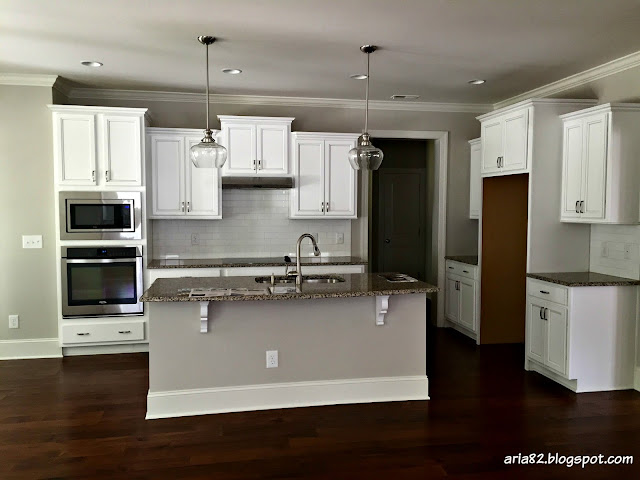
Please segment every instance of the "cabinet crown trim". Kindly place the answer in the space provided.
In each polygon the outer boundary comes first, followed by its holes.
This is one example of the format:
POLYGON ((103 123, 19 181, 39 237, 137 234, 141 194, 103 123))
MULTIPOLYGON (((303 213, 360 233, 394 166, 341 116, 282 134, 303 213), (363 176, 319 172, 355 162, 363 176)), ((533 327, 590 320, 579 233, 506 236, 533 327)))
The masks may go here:
POLYGON ((292 132, 292 137, 299 139, 310 138, 314 139, 316 138, 320 138, 324 139, 329 138, 341 138, 350 140, 354 138, 358 139, 357 138, 362 134, 358 133, 342 133, 320 132, 292 132))
POLYGON ((229 123, 247 123, 245 122, 254 123, 269 123, 286 124, 290 124, 296 117, 269 117, 247 116, 234 116, 218 115, 218 119, 222 122, 229 123))
POLYGON ((636 112, 640 112, 640 103, 608 103, 606 104, 598 105, 588 108, 560 115, 560 119, 565 119, 578 118, 596 113, 603 113, 621 111, 636 112))
POLYGON ((502 116, 503 114, 533 106, 542 105, 554 105, 552 106, 566 105, 570 106, 583 105, 586 107, 595 105, 598 101, 587 99, 551 99, 541 98, 539 99, 528 99, 506 107, 476 117, 476 120, 483 121, 497 117, 502 116))
MULTIPOLYGON (((187 128, 174 128, 152 127, 147 127, 146 130, 147 135, 190 135, 203 135, 204 129, 187 128)), ((212 130, 212 134, 215 135, 219 134, 221 132, 218 130, 212 130)))
POLYGON ((87 106, 73 105, 66 105, 50 104, 46 106, 53 112, 56 113, 101 113, 124 114, 144 116, 148 112, 148 108, 134 108, 112 107, 87 106))
POLYGON ((470 140, 467 142, 471 145, 474 145, 479 143, 481 142, 481 138, 478 138, 470 140))

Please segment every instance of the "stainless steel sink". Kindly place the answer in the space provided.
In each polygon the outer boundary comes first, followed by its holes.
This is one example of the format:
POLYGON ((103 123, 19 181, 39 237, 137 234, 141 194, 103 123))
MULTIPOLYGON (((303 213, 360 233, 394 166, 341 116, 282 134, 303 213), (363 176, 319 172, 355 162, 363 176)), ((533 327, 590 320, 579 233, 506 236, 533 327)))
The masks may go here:
MULTIPOLYGON (((332 275, 311 275, 307 276, 303 276, 303 283, 308 283, 315 284, 324 283, 331 284, 340 283, 345 281, 345 279, 341 277, 332 275)), ((295 276, 283 277, 285 276, 274 276, 275 284, 295 284, 295 276)), ((262 277, 256 277, 255 280, 258 283, 271 283, 271 277, 264 276, 262 277)))

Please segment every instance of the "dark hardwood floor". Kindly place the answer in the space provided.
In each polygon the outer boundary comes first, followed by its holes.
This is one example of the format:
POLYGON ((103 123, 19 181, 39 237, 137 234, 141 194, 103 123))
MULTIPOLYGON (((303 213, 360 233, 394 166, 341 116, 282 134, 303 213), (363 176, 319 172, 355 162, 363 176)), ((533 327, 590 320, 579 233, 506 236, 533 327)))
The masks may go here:
POLYGON ((471 479, 640 478, 640 393, 633 391, 576 395, 536 374, 523 372, 523 354, 521 346, 478 346, 452 330, 431 332, 430 401, 318 407, 216 415, 150 421, 144 420, 147 385, 147 356, 136 354, 0 362, 0 479, 254 479, 258 478, 403 479, 446 478, 471 479), (505 455, 557 452, 562 455, 634 455, 633 466, 590 466, 504 465, 505 455))

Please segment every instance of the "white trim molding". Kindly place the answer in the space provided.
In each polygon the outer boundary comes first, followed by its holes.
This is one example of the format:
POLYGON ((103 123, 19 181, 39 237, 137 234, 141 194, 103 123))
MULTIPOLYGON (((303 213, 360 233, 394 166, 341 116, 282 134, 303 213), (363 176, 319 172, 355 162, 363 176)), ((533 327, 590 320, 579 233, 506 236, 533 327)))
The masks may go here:
POLYGON ((494 104, 494 109, 499 109, 520 101, 536 97, 547 97, 588 83, 635 67, 640 66, 640 51, 628 55, 570 76, 501 101, 494 104))
MULTIPOLYGON (((248 95, 210 94, 210 104, 290 106, 336 108, 349 108, 364 109, 364 100, 352 99, 300 97, 248 95)), ((111 89, 85 88, 69 88, 65 95, 70 99, 114 100, 131 101, 185 102, 201 103, 205 102, 205 93, 158 91, 111 89)), ((463 113, 485 113, 492 110, 492 104, 456 103, 401 101, 369 101, 369 109, 376 110, 463 113)))
POLYGON ((27 74, 0 73, 0 85, 27 86, 48 87, 52 87, 58 78, 57 75, 27 74))
POLYGON ((58 358, 62 357, 62 350, 58 338, 42 338, 40 339, 27 339, 5 340, 0 341, 0 360, 22 359, 45 358, 58 358))
POLYGON ((640 391, 640 367, 636 367, 635 371, 634 380, 634 389, 638 391, 640 391))
POLYGON ((396 377, 361 378, 265 384, 156 392, 148 392, 146 419, 167 418, 196 415, 300 407, 345 404, 418 400, 428 400, 428 378, 424 376, 404 376, 396 377))

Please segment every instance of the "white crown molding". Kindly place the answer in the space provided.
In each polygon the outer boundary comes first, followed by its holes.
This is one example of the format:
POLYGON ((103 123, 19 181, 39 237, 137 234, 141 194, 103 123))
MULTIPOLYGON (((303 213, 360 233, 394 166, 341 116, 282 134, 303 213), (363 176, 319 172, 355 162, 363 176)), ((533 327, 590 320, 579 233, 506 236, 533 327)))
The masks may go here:
POLYGON ((585 84, 635 67, 640 66, 640 51, 628 55, 562 79, 498 102, 494 104, 494 109, 499 109, 524 100, 536 97, 547 97, 585 84))
POLYGON ((27 74, 0 73, 0 85, 27 86, 48 87, 52 87, 58 78, 57 75, 27 74))
MULTIPOLYGON (((243 95, 210 94, 210 103, 221 104, 244 105, 267 105, 335 108, 347 108, 364 109, 364 100, 299 97, 275 96, 243 95)), ((111 89, 72 88, 66 96, 71 99, 113 100, 130 101, 187 102, 201 103, 205 102, 205 95, 200 93, 111 89)), ((464 113, 484 113, 492 110, 492 104, 449 103, 402 101, 370 101, 369 109, 376 110, 464 113)))
POLYGON ((574 99, 552 98, 527 98, 526 100, 520 101, 482 115, 476 117, 477 120, 482 121, 513 111, 519 110, 527 107, 539 105, 570 106, 588 108, 597 104, 597 100, 587 99, 574 99))

